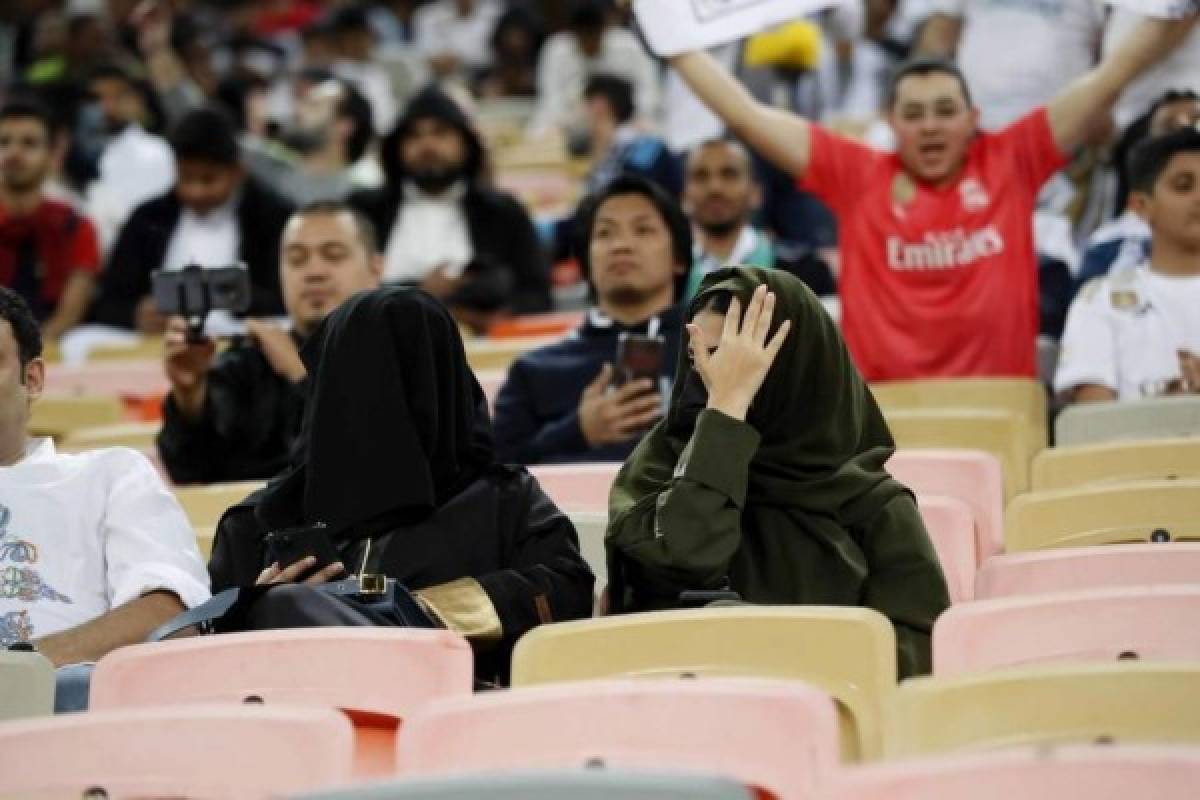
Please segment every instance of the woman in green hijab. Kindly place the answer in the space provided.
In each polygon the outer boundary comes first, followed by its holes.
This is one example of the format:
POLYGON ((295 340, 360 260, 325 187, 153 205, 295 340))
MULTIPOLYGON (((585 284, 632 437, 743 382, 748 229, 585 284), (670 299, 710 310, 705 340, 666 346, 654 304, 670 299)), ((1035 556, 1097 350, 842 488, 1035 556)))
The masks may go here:
POLYGON ((610 521, 606 536, 610 579, 610 609, 616 612, 678 607, 681 591, 730 589, 754 604, 862 605, 889 616, 896 630, 900 676, 925 673, 930 670, 930 633, 936 616, 950 604, 944 578, 910 491, 892 479, 883 466, 895 448, 882 414, 853 363, 832 320, 802 282, 782 271, 728 267, 707 275, 689 309, 689 348, 682 352, 668 413, 631 454, 617 478, 610 496, 610 521))

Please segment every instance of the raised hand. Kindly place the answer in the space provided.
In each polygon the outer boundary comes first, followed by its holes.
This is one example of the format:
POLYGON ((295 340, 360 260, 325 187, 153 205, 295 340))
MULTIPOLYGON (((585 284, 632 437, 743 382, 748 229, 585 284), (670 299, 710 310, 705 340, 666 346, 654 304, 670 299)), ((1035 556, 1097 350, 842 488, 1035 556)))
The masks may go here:
POLYGON ((593 447, 626 441, 649 427, 661 416, 662 398, 651 380, 645 379, 631 382, 619 388, 610 389, 613 370, 607 363, 590 385, 584 390, 578 409, 580 429, 589 445, 593 447))

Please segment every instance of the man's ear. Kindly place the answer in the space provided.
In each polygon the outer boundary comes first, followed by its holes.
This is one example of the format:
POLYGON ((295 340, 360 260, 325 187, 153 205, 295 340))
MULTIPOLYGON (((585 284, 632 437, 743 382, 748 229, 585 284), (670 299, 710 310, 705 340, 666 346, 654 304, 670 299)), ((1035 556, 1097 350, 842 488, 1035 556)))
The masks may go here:
POLYGON ((43 393, 45 382, 45 361, 40 356, 31 360, 24 368, 24 383, 28 400, 37 400, 43 393))
POLYGON ((374 278, 381 281, 383 276, 384 266, 384 258, 382 254, 378 253, 374 253, 369 257, 368 270, 374 278))
POLYGON ((755 212, 760 211, 763 201, 763 193, 761 184, 757 181, 752 179, 752 183, 749 201, 750 211, 755 212))
POLYGON ((1153 211, 1153 199, 1150 194, 1139 190, 1134 190, 1129 195, 1127 203, 1128 208, 1148 222, 1149 222, 1153 211))

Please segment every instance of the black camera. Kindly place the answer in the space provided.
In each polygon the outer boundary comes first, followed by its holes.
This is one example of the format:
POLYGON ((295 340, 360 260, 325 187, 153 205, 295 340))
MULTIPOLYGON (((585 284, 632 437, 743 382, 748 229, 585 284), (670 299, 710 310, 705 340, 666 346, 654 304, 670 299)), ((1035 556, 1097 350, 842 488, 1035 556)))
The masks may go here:
POLYGON ((151 274, 152 292, 157 310, 164 315, 178 315, 185 318, 188 328, 188 342, 204 341, 204 321, 212 310, 224 310, 243 315, 250 307, 251 293, 248 271, 245 264, 236 266, 212 268, 190 265, 180 270, 157 270, 151 274))

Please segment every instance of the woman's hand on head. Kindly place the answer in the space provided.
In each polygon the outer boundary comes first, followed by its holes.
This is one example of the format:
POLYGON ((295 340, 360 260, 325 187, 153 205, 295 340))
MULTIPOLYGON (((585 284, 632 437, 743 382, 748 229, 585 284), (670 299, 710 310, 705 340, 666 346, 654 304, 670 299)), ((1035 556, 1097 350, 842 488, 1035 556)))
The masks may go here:
POLYGON ((785 320, 768 340, 775 307, 775 297, 764 284, 755 291, 743 315, 739 301, 735 296, 731 301, 719 340, 710 344, 700 326, 694 322, 687 325, 695 369, 702 379, 708 392, 708 407, 744 421, 750 405, 763 383, 791 327, 791 320, 785 320), (716 344, 715 352, 708 352, 711 344, 716 344))
POLYGON ((344 566, 339 562, 335 562, 317 571, 302 581, 298 579, 316 564, 316 558, 312 556, 307 556, 282 569, 276 561, 262 571, 256 581, 256 585, 288 583, 295 583, 299 582, 308 585, 317 585, 325 583, 344 573, 344 566))

